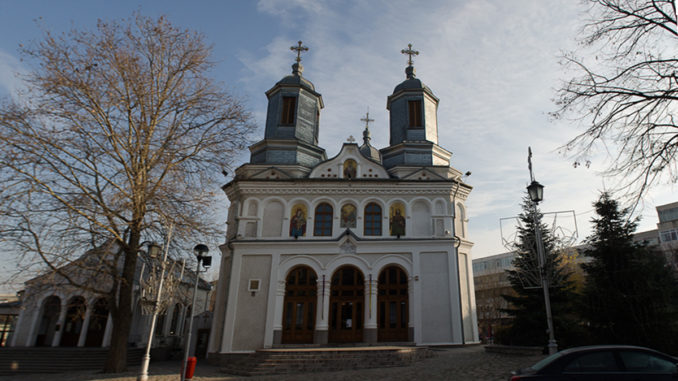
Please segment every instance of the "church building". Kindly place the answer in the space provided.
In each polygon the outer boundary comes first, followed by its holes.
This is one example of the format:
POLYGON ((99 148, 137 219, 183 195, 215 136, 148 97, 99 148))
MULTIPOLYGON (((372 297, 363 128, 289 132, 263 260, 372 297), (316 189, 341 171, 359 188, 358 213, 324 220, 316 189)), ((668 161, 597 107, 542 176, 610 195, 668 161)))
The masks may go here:
POLYGON ((247 352, 289 344, 314 344, 324 346, 348 343, 406 343, 420 345, 454 345, 478 342, 471 255, 472 242, 468 240, 466 200, 472 188, 464 182, 464 174, 450 165, 452 153, 438 144, 437 96, 415 76, 412 46, 402 52, 409 55, 406 77, 386 99, 390 117, 390 146, 378 150, 370 144, 369 113, 364 119, 363 143, 345 142, 336 156, 328 159, 318 140, 320 110, 324 107, 322 96, 303 74, 300 53, 308 49, 300 44, 291 48, 298 54, 292 71, 266 92, 268 107, 264 138, 250 147, 251 160, 237 169, 233 180, 223 187, 230 201, 226 242, 221 246, 222 256, 209 349, 210 356, 247 352))

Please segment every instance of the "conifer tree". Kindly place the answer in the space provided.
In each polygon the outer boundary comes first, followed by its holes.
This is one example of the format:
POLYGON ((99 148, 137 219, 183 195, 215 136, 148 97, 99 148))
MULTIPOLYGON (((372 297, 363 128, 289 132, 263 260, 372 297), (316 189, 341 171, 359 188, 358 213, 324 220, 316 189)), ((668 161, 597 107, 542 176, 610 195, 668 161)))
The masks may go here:
POLYGON ((619 209, 618 202, 607 193, 602 193, 598 201, 593 204, 598 217, 592 219, 594 230, 588 241, 591 246, 585 253, 592 260, 583 266, 587 276, 583 296, 583 312, 594 337, 597 342, 641 345, 675 353, 678 347, 675 343, 677 322, 676 305, 678 290, 675 276, 667 265, 664 256, 660 253, 633 242, 632 235, 637 225, 637 220, 629 220, 629 209, 619 209))
MULTIPOLYGON (((535 234, 534 212, 531 200, 526 197, 523 201, 523 211, 519 216, 521 224, 518 228, 518 242, 516 246, 516 256, 513 262, 514 269, 507 271, 509 280, 516 295, 503 295, 511 306, 504 311, 513 317, 512 325, 500 338, 503 343, 517 345, 546 345, 548 337, 544 297, 541 281, 535 234)), ((557 242, 547 225, 542 222, 543 214, 537 210, 537 219, 543 242, 545 258, 544 273, 548 276, 551 305, 556 339, 560 348, 573 345, 576 328, 576 320, 572 315, 571 303, 575 300, 574 283, 571 279, 571 274, 562 263, 562 256, 556 246, 557 242)))

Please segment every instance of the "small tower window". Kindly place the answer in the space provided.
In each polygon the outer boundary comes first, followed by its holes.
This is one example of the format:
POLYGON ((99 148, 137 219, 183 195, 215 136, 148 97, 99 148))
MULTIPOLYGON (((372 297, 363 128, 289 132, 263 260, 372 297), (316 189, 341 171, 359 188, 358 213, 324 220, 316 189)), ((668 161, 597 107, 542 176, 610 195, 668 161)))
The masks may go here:
POLYGON ((326 203, 322 203, 316 207, 315 211, 314 226, 314 236, 332 236, 333 207, 326 203))
POLYGON ((288 125, 294 124, 295 113, 296 105, 296 97, 282 97, 283 105, 281 117, 281 124, 288 125))
POLYGON ((421 101, 415 100, 416 101, 408 101, 409 123, 410 128, 423 128, 422 117, 422 110, 421 101))

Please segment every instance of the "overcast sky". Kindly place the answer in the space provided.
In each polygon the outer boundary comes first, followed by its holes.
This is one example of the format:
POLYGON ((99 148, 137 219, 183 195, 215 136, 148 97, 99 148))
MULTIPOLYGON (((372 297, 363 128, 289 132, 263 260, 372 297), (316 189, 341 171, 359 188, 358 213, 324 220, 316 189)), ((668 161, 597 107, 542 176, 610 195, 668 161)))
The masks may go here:
MULTIPOLYGON (((547 114, 555 109, 552 100, 560 81, 568 78, 558 62, 560 52, 576 48, 576 32, 585 18, 585 8, 575 0, 523 1, 518 0, 366 1, 271 0, 251 1, 60 1, 0 1, 0 96, 6 96, 20 85, 13 74, 24 69, 16 48, 39 38, 43 34, 35 19, 46 29, 57 33, 73 28, 94 28, 97 19, 126 18, 136 10, 147 16, 166 15, 175 26, 201 31, 214 48, 215 76, 235 95, 241 97, 255 116, 260 130, 251 138, 255 141, 262 139, 266 108, 265 91, 290 72, 294 57, 289 48, 299 40, 311 49, 303 55, 304 74, 323 96, 325 108, 321 113, 320 144, 332 158, 349 136, 361 137, 364 124, 360 121, 369 107, 373 145, 381 149, 388 145, 388 116, 385 99, 405 77, 406 57, 399 52, 410 43, 421 53, 414 59, 417 76, 441 99, 438 112, 439 144, 452 152, 452 167, 473 173, 466 181, 474 188, 467 203, 470 239, 475 242, 472 255, 477 258, 504 252, 499 219, 517 215, 529 178, 527 166, 527 146, 532 146, 535 176, 545 187, 545 201, 540 205, 544 212, 575 210, 580 239, 588 235, 593 202, 601 191, 614 182, 599 175, 606 166, 604 155, 596 158, 589 167, 574 168, 571 160, 558 154, 557 148, 582 129, 571 121, 551 121, 547 114)), ((640 230, 654 229, 657 221, 654 206, 676 201, 674 187, 656 187, 645 200, 640 230)), ((569 231, 575 222, 561 214, 556 222, 569 231)), ((239 164, 250 157, 243 154, 239 164)), ((216 223, 223 224, 225 213, 216 223)))

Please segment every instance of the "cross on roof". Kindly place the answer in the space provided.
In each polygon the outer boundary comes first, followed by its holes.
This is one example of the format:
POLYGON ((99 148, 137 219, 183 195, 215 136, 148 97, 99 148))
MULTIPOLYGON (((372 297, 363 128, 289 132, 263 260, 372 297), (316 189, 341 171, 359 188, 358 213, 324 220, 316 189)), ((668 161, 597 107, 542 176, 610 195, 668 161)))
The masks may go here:
POLYGON ((419 54, 419 52, 414 50, 412 50, 412 45, 410 42, 408 45, 408 49, 405 49, 401 50, 402 55, 403 54, 407 54, 409 56, 408 61, 408 66, 412 66, 413 64, 412 58, 413 54, 415 56, 419 54))
POLYGON ((370 119, 369 116, 369 112, 368 110, 365 117, 360 119, 360 120, 365 122, 367 124, 365 125, 366 129, 367 129, 369 125, 369 121, 370 122, 374 121, 374 119, 370 119))
POLYGON ((350 144, 351 143, 355 142, 355 139, 351 134, 347 140, 350 144))
POLYGON ((308 51, 309 49, 308 47, 302 46, 302 41, 298 41, 298 46, 294 46, 290 47, 290 50, 298 52, 297 53, 296 62, 299 63, 300 63, 301 59, 301 55, 300 57, 302 51, 308 51))

